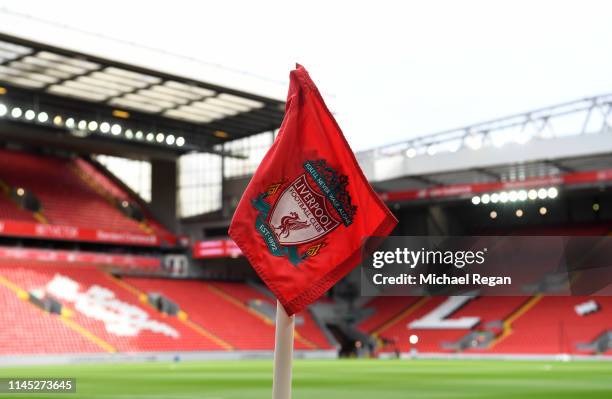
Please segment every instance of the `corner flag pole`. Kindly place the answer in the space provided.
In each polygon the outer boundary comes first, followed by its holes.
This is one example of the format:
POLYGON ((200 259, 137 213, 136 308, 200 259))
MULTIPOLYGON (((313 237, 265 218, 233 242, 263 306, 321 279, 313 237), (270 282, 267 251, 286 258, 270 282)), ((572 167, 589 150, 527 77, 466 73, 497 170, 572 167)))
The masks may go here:
POLYGON ((278 300, 277 303, 275 339, 274 365, 273 386, 273 399, 291 399, 291 394, 292 368, 294 332, 294 316, 288 316, 284 308, 278 300))

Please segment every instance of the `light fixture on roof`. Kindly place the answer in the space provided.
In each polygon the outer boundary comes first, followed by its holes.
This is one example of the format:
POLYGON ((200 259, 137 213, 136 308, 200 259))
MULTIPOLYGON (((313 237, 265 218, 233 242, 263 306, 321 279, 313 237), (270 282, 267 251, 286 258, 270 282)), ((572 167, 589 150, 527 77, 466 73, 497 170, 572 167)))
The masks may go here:
POLYGON ((211 104, 231 109, 238 112, 247 112, 253 109, 248 106, 230 101, 224 100, 218 97, 206 98, 205 103, 211 104))
POLYGON ((36 115, 35 111, 31 110, 27 110, 24 115, 26 120, 30 121, 35 119, 36 115))
POLYGON ((524 214, 523 210, 521 209, 517 209, 515 213, 515 215, 519 218, 521 218, 524 214))
POLYGON ((498 215, 496 211, 494 210, 493 209, 490 213, 490 218, 492 219, 496 219, 498 215))
POLYGON ((415 148, 409 148, 405 153, 408 158, 414 158, 417 154, 417 152, 415 148))
POLYGON ((140 73, 118 68, 114 67, 108 67, 104 69, 104 73, 123 78, 128 79, 134 82, 144 82, 148 85, 149 84, 158 84, 161 80, 157 77, 140 73))
POLYGON ((107 94, 103 94, 88 90, 79 89, 67 86, 55 84, 51 86, 46 90, 50 93, 68 97, 72 97, 82 99, 93 101, 101 101, 105 100, 109 97, 107 94))
POLYGON ((545 215, 547 214, 547 208, 545 207, 540 207, 539 211, 540 215, 544 216, 545 215))
POLYGON ((132 100, 122 97, 116 98, 111 99, 109 103, 112 105, 115 105, 137 110, 151 113, 155 113, 159 112, 163 110, 163 108, 157 105, 132 100))
MULTIPOLYGON (((99 131, 103 133, 111 133, 116 136, 120 135, 124 130, 120 124, 105 122, 99 123, 93 120, 81 119, 76 120, 72 117, 64 119, 62 115, 57 114, 52 117, 46 112, 43 111, 38 113, 32 109, 28 109, 24 112, 21 107, 10 107, 4 104, 0 103, 0 117, 8 115, 16 119, 23 118, 28 121, 35 121, 41 123, 52 122, 56 127, 66 126, 71 132, 71 134, 81 137, 86 137, 91 132, 99 131)), ((152 132, 146 135, 140 130, 135 133, 130 129, 125 130, 125 137, 131 139, 146 140, 152 142, 164 143, 170 146, 176 146, 181 147, 186 144, 185 138, 174 134, 154 133, 152 132)), ((223 131, 216 131, 215 135, 219 137, 229 137, 229 134, 223 131)))
POLYGON ((16 191, 16 194, 20 197, 24 196, 25 194, 25 190, 23 188, 19 187, 16 191))
POLYGON ((16 107, 11 110, 11 116, 14 118, 20 118, 22 116, 22 112, 21 108, 17 107, 16 107))
POLYGON ((528 192, 528 197, 530 200, 534 200, 537 199, 538 195, 538 194, 537 190, 533 189, 530 189, 528 192))
POLYGON ((431 156, 435 155, 437 151, 436 152, 436 148, 433 146, 428 146, 427 149, 427 154, 431 156))
POLYGON ((164 112, 163 115, 174 119, 183 120, 200 123, 207 123, 212 121, 212 119, 201 115, 199 116, 188 113, 178 109, 171 109, 164 112))
POLYGON ((216 93, 215 91, 192 84, 187 84, 175 81, 166 81, 161 87, 165 89, 170 89, 170 91, 176 94, 185 96, 189 95, 199 97, 209 97, 215 95, 216 93))
POLYGON ((473 204, 476 205, 480 204, 481 200, 482 199, 478 196, 473 196, 471 201, 472 201, 473 204))
POLYGON ((222 93, 217 96, 217 98, 231 103, 243 105, 252 108, 262 108, 265 104, 262 102, 251 99, 246 98, 225 93, 222 93))
POLYGON ((501 203, 513 202, 529 200, 546 199, 555 199, 558 195, 558 189, 554 187, 544 188, 525 190, 520 190, 502 191, 497 193, 485 194, 479 197, 479 200, 476 200, 477 196, 472 198, 472 202, 474 205, 500 202, 501 203))
POLYGON ((100 125, 100 131, 105 134, 109 132, 111 128, 110 124, 107 122, 102 122, 100 125))
POLYGON ((540 188, 537 192, 539 200, 540 199, 546 199, 548 195, 548 190, 544 188, 540 188))
POLYGON ((117 109, 112 111, 112 115, 115 117, 124 119, 128 119, 130 116, 129 112, 117 109))
POLYGON ((479 150, 482 146, 482 138, 483 140, 482 134, 469 134, 469 135, 465 137, 465 144, 470 148, 474 150, 479 150))
POLYGON ((500 148, 506 144, 506 140, 503 136, 498 134, 491 137, 491 141, 494 147, 496 148, 500 148))
POLYGON ((122 129, 121 125, 117 124, 113 124, 111 128, 111 132, 113 135, 117 135, 121 134, 122 130, 122 129))
POLYGON ((158 90, 159 86, 156 86, 151 88, 137 91, 137 94, 145 98, 149 98, 154 101, 164 101, 172 103, 174 105, 184 105, 190 102, 190 100, 172 95, 173 94, 166 93, 158 90))
POLYGON ((207 101, 200 101, 192 103, 193 106, 206 110, 219 113, 230 116, 238 115, 239 111, 229 108, 221 106, 217 104, 212 104, 207 101))
POLYGON ((217 130, 213 132, 213 135, 216 137, 224 139, 229 137, 229 134, 227 132, 219 130, 217 130))
POLYGON ((173 108, 176 104, 172 102, 159 99, 154 99, 142 94, 138 94, 134 93, 129 93, 125 94, 122 98, 129 101, 133 103, 135 107, 142 106, 146 109, 146 107, 152 105, 159 108, 173 108))
POLYGON ((0 95, 3 95, 7 93, 7 92, 6 88, 0 86, 0 95))
POLYGON ((197 104, 192 104, 190 105, 184 105, 178 108, 179 110, 197 115, 202 115, 208 117, 212 119, 221 119, 227 116, 223 113, 219 112, 205 108, 201 107, 197 104))
POLYGON ((37 120, 41 123, 46 123, 48 120, 48 114, 45 112, 40 112, 38 115, 37 120))

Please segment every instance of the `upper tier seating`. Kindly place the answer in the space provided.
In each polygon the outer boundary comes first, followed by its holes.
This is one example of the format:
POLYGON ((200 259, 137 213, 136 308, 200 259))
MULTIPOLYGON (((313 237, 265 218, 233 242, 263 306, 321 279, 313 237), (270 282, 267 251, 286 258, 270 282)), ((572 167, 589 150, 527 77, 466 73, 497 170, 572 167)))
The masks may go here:
POLYGON ((21 187, 33 192, 42 204, 42 212, 46 219, 52 224, 92 228, 128 231, 142 233, 138 223, 128 218, 82 181, 72 169, 72 161, 48 156, 38 156, 22 152, 0 150, 0 178, 14 187, 21 187))
MULTIPOLYGON (((127 188, 115 178, 114 179, 102 172, 91 163, 83 159, 75 159, 74 164, 79 174, 83 176, 94 184, 103 196, 120 200, 121 201, 126 200, 132 202, 136 202, 142 206, 142 201, 134 198, 127 188)), ((142 208, 148 227, 150 227, 156 235, 164 237, 173 236, 170 232, 158 222, 154 218, 146 209, 142 208)))
MULTIPOLYGON (((133 200, 121 188, 83 159, 68 159, 51 156, 45 156, 16 151, 0 149, 0 179, 13 188, 22 187, 31 192, 39 199, 42 208, 40 213, 49 224, 142 234, 153 233, 159 235, 171 235, 162 226, 147 217, 147 225, 153 230, 148 230, 138 222, 126 216, 115 207, 114 200, 133 200)), ((33 216, 27 217, 28 212, 24 210, 17 211, 5 195, 0 194, 0 214, 1 218, 34 221, 33 216)))
POLYGON ((36 221, 31 212, 23 209, 14 202, 0 190, 0 220, 13 220, 30 222, 34 222, 36 221))

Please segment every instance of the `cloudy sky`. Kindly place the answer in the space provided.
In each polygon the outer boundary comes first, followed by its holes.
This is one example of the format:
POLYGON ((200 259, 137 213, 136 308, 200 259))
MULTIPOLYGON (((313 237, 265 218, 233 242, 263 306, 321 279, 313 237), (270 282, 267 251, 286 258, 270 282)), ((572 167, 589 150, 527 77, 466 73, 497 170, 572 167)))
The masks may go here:
POLYGON ((296 61, 306 66, 329 102, 353 148, 359 150, 530 109, 601 93, 612 92, 612 2, 598 1, 422 1, 418 2, 386 1, 202 1, 184 0, 162 1, 67 1, 0 0, 0 31, 21 35, 55 44, 204 80, 229 79, 236 86, 280 97, 285 94, 288 72, 296 61))

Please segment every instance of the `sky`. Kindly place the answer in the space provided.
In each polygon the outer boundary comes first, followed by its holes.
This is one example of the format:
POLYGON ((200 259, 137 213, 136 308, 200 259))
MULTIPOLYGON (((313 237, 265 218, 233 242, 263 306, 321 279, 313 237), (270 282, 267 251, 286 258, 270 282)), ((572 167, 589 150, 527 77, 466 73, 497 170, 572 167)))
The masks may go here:
POLYGON ((184 0, 162 1, 67 1, 0 0, 0 31, 21 35, 62 46, 208 81, 222 69, 234 73, 234 78, 225 76, 236 86, 283 98, 287 88, 289 71, 297 61, 306 67, 328 101, 352 147, 357 151, 536 108, 612 91, 612 2, 606 1, 332 1, 232 1, 206 1, 184 0), (134 45, 148 50, 136 51, 134 45), (23 17, 26 13, 36 20, 23 17))

